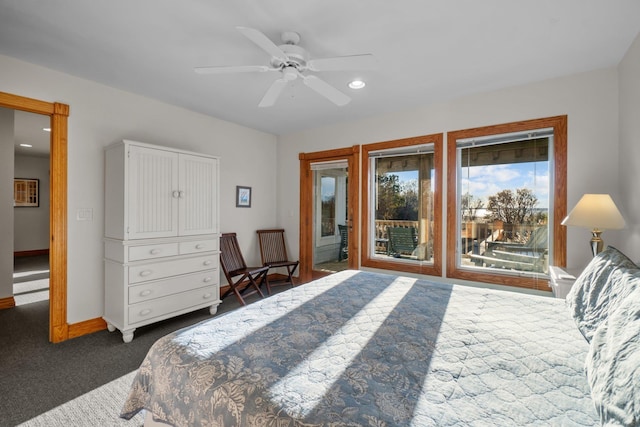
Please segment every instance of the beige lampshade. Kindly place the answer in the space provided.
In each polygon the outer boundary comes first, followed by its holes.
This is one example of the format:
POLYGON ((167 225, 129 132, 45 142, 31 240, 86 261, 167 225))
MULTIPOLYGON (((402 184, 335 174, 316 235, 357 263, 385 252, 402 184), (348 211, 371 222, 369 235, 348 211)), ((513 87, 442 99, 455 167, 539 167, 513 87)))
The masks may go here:
POLYGON ((625 221, 612 199, 608 194, 585 194, 579 201, 562 222, 562 225, 579 226, 597 230, 620 229, 624 227, 625 221))

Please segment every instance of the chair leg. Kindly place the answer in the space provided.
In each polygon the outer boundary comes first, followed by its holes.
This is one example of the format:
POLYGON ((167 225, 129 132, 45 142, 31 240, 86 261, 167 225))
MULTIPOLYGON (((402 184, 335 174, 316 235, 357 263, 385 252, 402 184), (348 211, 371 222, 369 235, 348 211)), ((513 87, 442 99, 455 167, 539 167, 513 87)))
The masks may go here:
POLYGON ((260 283, 260 286, 264 283, 266 287, 268 294, 268 295, 272 295, 271 287, 268 278, 268 269, 264 274, 260 283))
MULTIPOLYGON (((265 296, 262 291, 261 292, 260 286, 265 280, 266 274, 266 270, 264 273, 260 274, 254 278, 250 275, 249 278, 250 284, 254 286, 256 290, 263 299, 265 296), (256 283, 256 279, 260 279, 261 278, 260 284, 256 283)), ((269 296, 270 294, 270 289, 267 281, 267 289, 269 292, 269 296)))
POLYGON ((294 287, 297 286, 296 285, 293 279, 293 275, 295 272, 299 264, 296 264, 292 266, 287 266, 288 278, 289 282, 293 288, 294 287))
POLYGON ((244 306, 246 303, 241 293, 238 288, 239 283, 241 283, 243 279, 241 279, 234 283, 230 281, 229 280, 228 286, 229 284, 229 288, 221 297, 221 301, 225 298, 231 293, 235 294, 236 297, 240 304, 244 306))
POLYGON ((253 286, 256 290, 251 293, 256 292, 262 297, 263 299, 265 296, 262 291, 261 292, 260 286, 256 281, 256 280, 261 278, 262 275, 262 279, 261 284, 264 279, 264 276, 266 272, 263 273, 259 274, 254 278, 252 275, 248 275, 248 278, 250 283, 245 289, 249 287, 249 286, 253 286))
POLYGON ((246 305, 246 303, 240 292, 238 290, 236 286, 235 286, 231 289, 233 289, 233 292, 236 296, 241 305, 246 305))
POLYGON ((242 294, 246 292, 251 286, 255 289, 247 293, 248 296, 254 293, 258 293, 262 299, 265 296, 261 290, 255 279, 261 278, 261 273, 255 278, 250 275, 246 274, 241 278, 234 283, 231 281, 229 281, 229 288, 221 297, 222 300, 232 292, 233 292, 242 306, 246 305, 246 301, 244 299, 242 294), (249 283, 241 289, 239 285, 247 278, 249 283))

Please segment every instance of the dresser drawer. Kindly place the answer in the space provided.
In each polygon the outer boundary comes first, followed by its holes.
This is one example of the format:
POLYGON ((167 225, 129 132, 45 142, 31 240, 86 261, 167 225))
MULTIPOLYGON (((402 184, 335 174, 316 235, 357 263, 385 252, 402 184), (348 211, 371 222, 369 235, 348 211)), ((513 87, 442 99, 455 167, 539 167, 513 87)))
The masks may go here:
POLYGON ((164 244, 158 244, 138 246, 132 246, 128 248, 129 252, 128 257, 129 261, 134 261, 164 257, 166 257, 178 255, 179 251, 179 243, 166 243, 164 244))
POLYGON ((128 307, 128 314, 129 324, 133 325, 140 322, 148 323, 148 320, 182 310, 198 306, 204 307, 208 304, 213 304, 219 302, 218 286, 216 285, 167 296, 139 303, 128 307))
POLYGON ((129 287, 128 292, 128 303, 133 304, 182 292, 213 285, 219 285, 219 271, 217 270, 208 270, 201 273, 191 274, 164 279, 152 282, 147 282, 137 285, 129 287))
POLYGON ((207 239, 190 241, 180 242, 179 245, 179 254, 186 254, 202 252, 213 251, 217 251, 219 247, 219 239, 215 238, 216 239, 207 239))
POLYGON ((216 256, 208 255, 178 259, 166 260, 162 262, 156 262, 142 265, 130 266, 128 276, 130 284, 160 279, 204 270, 217 269, 219 260, 216 256))

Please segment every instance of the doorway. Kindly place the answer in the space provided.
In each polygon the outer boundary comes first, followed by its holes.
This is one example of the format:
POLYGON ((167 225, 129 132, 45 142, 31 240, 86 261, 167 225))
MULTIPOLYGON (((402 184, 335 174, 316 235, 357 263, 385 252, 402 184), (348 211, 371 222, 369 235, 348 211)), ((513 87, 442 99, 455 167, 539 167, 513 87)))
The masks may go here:
MULTIPOLYGON (((49 263, 50 268, 49 307, 49 341, 56 343, 69 339, 69 330, 66 317, 67 295, 67 147, 67 126, 69 111, 69 106, 65 104, 48 102, 6 93, 0 91, 0 107, 50 116, 51 139, 50 144, 50 209, 49 216, 50 220, 49 233, 50 242, 49 263)), ((13 298, 0 300, 0 308, 8 308, 16 304, 13 298)))
POLYGON ((300 182, 300 278, 304 282, 342 270, 358 268, 359 202, 358 196, 359 168, 359 145, 355 147, 310 153, 299 154, 301 175, 300 182))

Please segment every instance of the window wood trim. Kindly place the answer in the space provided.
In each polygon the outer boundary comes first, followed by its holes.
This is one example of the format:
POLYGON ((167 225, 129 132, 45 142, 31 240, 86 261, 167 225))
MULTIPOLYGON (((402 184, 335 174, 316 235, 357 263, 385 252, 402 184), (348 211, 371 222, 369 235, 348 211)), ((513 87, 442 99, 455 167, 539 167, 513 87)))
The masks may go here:
POLYGON ((362 167, 361 192, 362 196, 361 235, 361 265, 366 267, 436 276, 442 276, 442 209, 443 155, 443 133, 435 134, 362 145, 362 167), (369 203, 370 199, 369 188, 370 183, 369 168, 369 153, 373 151, 406 147, 425 144, 434 144, 435 184, 433 198, 434 202, 433 233, 433 265, 426 265, 421 263, 397 262, 372 257, 370 252, 369 219, 369 203))
POLYGON ((560 224, 567 212, 567 115, 551 117, 448 132, 447 137, 447 248, 446 273, 447 277, 473 281, 490 283, 541 290, 549 290, 547 280, 503 274, 495 274, 488 272, 466 270, 457 267, 457 213, 459 209, 457 205, 457 140, 492 135, 526 131, 536 129, 553 128, 554 137, 553 152, 554 196, 553 209, 553 258, 550 263, 557 266, 566 266, 566 228, 560 224))

